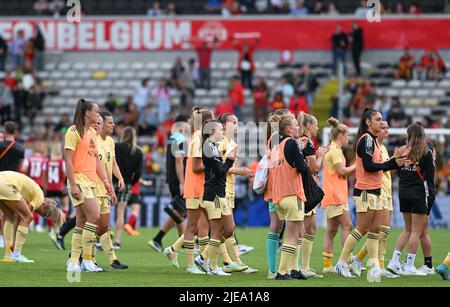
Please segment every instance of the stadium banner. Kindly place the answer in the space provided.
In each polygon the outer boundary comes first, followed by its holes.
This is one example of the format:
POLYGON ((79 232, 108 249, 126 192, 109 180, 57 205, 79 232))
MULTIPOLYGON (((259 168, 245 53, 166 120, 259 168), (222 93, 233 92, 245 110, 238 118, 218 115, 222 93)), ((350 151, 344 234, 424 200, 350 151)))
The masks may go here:
MULTIPOLYGON (((261 38, 257 49, 270 50, 331 50, 331 38, 337 23, 342 24, 346 32, 350 31, 351 22, 356 19, 350 17, 333 19, 315 18, 298 19, 289 17, 284 19, 242 18, 233 19, 227 18, 173 18, 121 17, 82 17, 81 22, 69 22, 65 19, 41 18, 0 18, 0 33, 7 41, 11 41, 16 32, 23 29, 27 38, 33 34, 33 26, 38 24, 45 38, 47 51, 135 51, 158 50, 176 50, 193 48, 186 40, 199 41, 210 40, 214 37, 218 38, 217 49, 227 50, 234 48, 230 38, 245 39, 261 38)), ((357 19, 363 29, 366 49, 400 49, 406 46, 419 49, 432 48, 450 48, 450 17, 419 17, 415 18, 384 18, 379 22, 369 22, 364 19, 357 19)))

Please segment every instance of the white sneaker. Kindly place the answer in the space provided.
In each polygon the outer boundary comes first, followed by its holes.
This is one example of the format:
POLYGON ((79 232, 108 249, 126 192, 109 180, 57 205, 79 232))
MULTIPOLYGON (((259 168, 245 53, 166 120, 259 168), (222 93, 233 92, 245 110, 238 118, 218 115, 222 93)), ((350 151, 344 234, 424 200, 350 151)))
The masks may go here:
POLYGON ((3 235, 0 235, 0 248, 4 248, 4 239, 3 235))
POLYGON ((253 251, 254 247, 246 245, 240 244, 239 247, 239 256, 245 255, 246 254, 252 251, 253 251))
POLYGON ((209 261, 204 259, 202 259, 201 254, 194 259, 195 264, 202 270, 206 273, 212 273, 209 266, 209 261))
POLYGON ((392 273, 385 269, 382 269, 381 277, 392 278, 397 278, 401 276, 392 273))
POLYGON ((208 270, 210 271, 212 275, 223 276, 229 276, 232 274, 224 272, 222 268, 218 266, 214 270, 210 269, 208 270))
POLYGON ((171 247, 170 246, 166 248, 165 248, 163 252, 163 254, 171 263, 173 267, 179 268, 178 257, 177 258, 177 253, 173 252, 171 247))
POLYGON ((435 274, 435 269, 434 267, 430 268, 428 266, 424 265, 423 265, 417 269, 419 271, 424 273, 428 275, 432 275, 435 274))
POLYGON ((81 268, 79 264, 77 263, 73 263, 69 262, 67 268, 67 272, 76 272, 80 273, 81 272, 81 268))
POLYGON ((351 263, 350 265, 353 272, 356 276, 361 277, 361 274, 362 262, 358 260, 357 256, 353 256, 351 259, 351 263))
POLYGON ((18 256, 13 256, 13 260, 16 262, 25 263, 33 263, 36 261, 29 259, 23 255, 22 254, 18 256))
POLYGON ((314 270, 310 269, 301 269, 302 274, 306 277, 308 278, 312 277, 319 278, 323 278, 323 275, 316 273, 314 270))
POLYGON ((95 264, 92 260, 83 260, 81 264, 82 271, 85 272, 101 272, 104 270, 102 269, 96 265, 95 264))
POLYGON ((403 268, 402 270, 402 265, 400 263, 396 263, 391 260, 388 265, 386 269, 387 270, 392 273, 398 275, 404 275, 403 268))
POLYGON ((335 267, 333 266, 331 267, 323 268, 322 272, 323 274, 332 273, 336 273, 335 267))
POLYGON ((242 272, 248 274, 257 273, 258 271, 258 270, 254 268, 248 267, 247 269, 242 272))
POLYGON ((35 230, 37 233, 41 233, 45 232, 45 229, 41 226, 43 225, 38 224, 35 226, 35 230))
POLYGON ((368 272, 367 273, 367 280, 370 282, 380 282, 381 280, 382 270, 377 266, 373 266, 375 267, 370 268, 368 272))
POLYGON ((272 280, 274 280, 276 278, 277 274, 277 272, 273 272, 269 271, 267 277, 267 279, 272 280))
POLYGON ((409 267, 405 266, 403 269, 403 271, 404 275, 411 276, 426 276, 427 274, 418 270, 413 266, 414 267, 409 267))
POLYGON ((199 269, 194 265, 193 267, 188 267, 186 270, 187 273, 191 274, 202 275, 206 275, 206 273, 199 269))
POLYGON ((335 270, 337 274, 347 278, 351 278, 355 277, 350 273, 349 268, 347 265, 339 265, 339 263, 335 265, 335 270))

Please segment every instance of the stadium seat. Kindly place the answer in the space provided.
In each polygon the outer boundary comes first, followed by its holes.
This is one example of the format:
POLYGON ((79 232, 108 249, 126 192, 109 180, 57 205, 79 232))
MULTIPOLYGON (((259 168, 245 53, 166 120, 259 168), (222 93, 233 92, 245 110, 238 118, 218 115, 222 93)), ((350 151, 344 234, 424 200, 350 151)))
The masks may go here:
POLYGON ((406 81, 402 79, 398 79, 400 80, 394 80, 392 83, 392 87, 397 88, 404 88, 406 85, 406 81))
POLYGON ((400 92, 400 96, 405 97, 410 97, 414 96, 414 90, 410 89, 402 89, 400 92))
POLYGON ((410 80, 408 83, 408 87, 413 88, 417 88, 421 86, 422 84, 423 83, 419 80, 410 80))
POLYGON ((415 95, 418 97, 428 97, 430 94, 430 90, 428 89, 418 89, 417 91, 416 89, 415 95))
POLYGON ((440 98, 445 96, 446 94, 445 90, 440 88, 436 88, 438 89, 433 89, 431 92, 431 96, 434 97, 440 98))

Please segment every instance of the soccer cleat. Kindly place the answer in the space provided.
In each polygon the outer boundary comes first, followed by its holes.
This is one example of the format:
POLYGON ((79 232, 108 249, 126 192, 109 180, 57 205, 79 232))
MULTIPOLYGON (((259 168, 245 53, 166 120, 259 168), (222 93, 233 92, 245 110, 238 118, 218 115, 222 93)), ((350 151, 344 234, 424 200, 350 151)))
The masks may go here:
POLYGON ((59 240, 61 239, 57 236, 59 235, 54 234, 49 236, 51 241, 55 245, 58 250, 64 250, 64 243, 62 239, 61 238, 62 244, 60 244, 59 240))
POLYGON ((1 260, 0 261, 0 262, 7 263, 13 263, 15 262, 13 258, 13 255, 11 254, 5 254, 4 258, 1 260))
POLYGON ((438 266, 437 266, 435 270, 437 274, 439 274, 442 278, 444 280, 449 280, 448 267, 443 263, 438 266))
POLYGON ((122 263, 118 260, 117 259, 115 260, 110 264, 111 268, 116 269, 128 269, 128 265, 122 263))
POLYGON ((307 279, 307 275, 306 277, 301 270, 299 271, 295 270, 291 270, 290 275, 291 278, 294 279, 301 280, 305 280, 307 279))
POLYGON ((35 226, 35 230, 37 233, 41 233, 45 232, 45 229, 41 226, 43 225, 38 224, 35 226))
POLYGON ((242 272, 248 274, 257 273, 258 271, 258 270, 254 268, 248 267, 247 269, 242 272))
POLYGON ((33 263, 36 261, 29 259, 23 255, 18 255, 20 256, 13 256, 13 260, 16 262, 25 263, 33 263))
POLYGON ((277 274, 275 278, 275 280, 293 280, 295 279, 291 277, 290 274, 286 273, 285 275, 282 275, 278 273, 277 274))
POLYGON ((120 250, 121 248, 121 244, 117 242, 116 241, 113 245, 113 249, 116 250, 120 250))
POLYGON ((400 263, 395 263, 391 260, 386 268, 387 271, 396 275, 404 275, 404 273, 402 267, 400 263))
POLYGON ((410 267, 404 266, 403 271, 403 275, 410 276, 426 276, 427 274, 416 269, 414 266, 410 267))
POLYGON ((153 240, 148 241, 148 245, 156 251, 156 252, 161 253, 162 253, 164 249, 163 250, 162 242, 158 241, 156 241, 152 239, 153 240))
POLYGON ((202 275, 206 275, 206 273, 198 268, 194 265, 193 267, 188 267, 186 270, 187 273, 190 274, 202 275))
POLYGON ((371 267, 367 273, 367 280, 370 282, 379 282, 381 281, 382 271, 378 266, 373 266, 372 269, 371 267))
POLYGON ((125 224, 123 228, 126 231, 128 235, 132 236, 136 236, 140 235, 140 232, 135 229, 130 225, 129 224, 125 224))
POLYGON ((381 277, 392 278, 397 278, 401 276, 392 273, 385 269, 382 269, 381 277))
POLYGON ((326 274, 329 273, 336 273, 335 269, 332 265, 331 267, 324 267, 322 273, 326 274))
POLYGON ((235 262, 232 262, 232 263, 225 265, 224 264, 223 270, 224 272, 229 273, 240 272, 245 270, 249 267, 248 266, 243 264, 239 264, 235 262))
POLYGON ((246 254, 252 251, 253 251, 254 247, 246 245, 239 245, 239 256, 245 255, 246 254))
POLYGON ((97 268, 101 270, 98 272, 108 272, 106 270, 101 267, 95 262, 94 263, 97 267, 97 268))
POLYGON ((203 271, 208 274, 208 273, 212 273, 209 267, 209 261, 204 259, 203 259, 201 255, 198 255, 194 260, 195 264, 203 271))
POLYGON ((335 270, 337 274, 347 278, 351 278, 355 277, 350 273, 349 268, 347 265, 339 265, 339 263, 335 265, 335 270))
POLYGON ((77 263, 73 263, 69 262, 67 266, 67 272, 78 272, 78 273, 82 271, 82 270, 79 264, 77 263))
POLYGON ((104 270, 98 266, 91 260, 84 260, 81 262, 81 266, 82 272, 103 272, 104 270))
POLYGON ((362 262, 359 261, 357 257, 358 256, 353 256, 351 260, 352 260, 350 266, 351 269, 356 276, 361 277, 361 274, 362 262))
POLYGON ((424 265, 423 265, 417 269, 419 270, 417 271, 420 271, 428 275, 432 275, 435 274, 435 270, 434 267, 430 268, 428 266, 424 265))
POLYGON ((163 254, 171 263, 173 267, 179 268, 178 257, 177 258, 177 253, 173 252, 171 247, 170 246, 165 249, 164 250, 163 254))
POLYGON ((232 274, 224 272, 222 268, 218 266, 214 270, 210 269, 209 268, 209 272, 213 275, 222 276, 229 276, 232 274))
POLYGON ((268 280, 273 279, 273 281, 276 277, 278 273, 277 272, 273 272, 269 271, 267 277, 267 279, 270 279, 268 280))
POLYGON ((313 269, 302 269, 300 270, 303 275, 308 278, 312 277, 317 278, 323 278, 324 276, 315 272, 313 269))

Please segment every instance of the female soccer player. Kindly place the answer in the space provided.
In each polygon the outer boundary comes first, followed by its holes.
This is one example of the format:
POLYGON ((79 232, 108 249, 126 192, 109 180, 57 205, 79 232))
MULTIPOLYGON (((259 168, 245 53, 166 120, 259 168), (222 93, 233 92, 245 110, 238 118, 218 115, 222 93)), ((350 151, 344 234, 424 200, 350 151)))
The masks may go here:
POLYGON ((286 224, 286 239, 281 250, 280 262, 277 275, 275 279, 280 280, 307 279, 300 271, 294 270, 294 266, 298 263, 298 242, 303 225, 304 215, 304 203, 306 199, 303 187, 301 172, 305 172, 308 166, 307 165, 297 140, 300 136, 300 129, 297 121, 294 116, 286 115, 281 117, 279 124, 280 143, 273 148, 270 155, 270 162, 272 169, 272 198, 277 210, 280 220, 284 220, 286 224))
MULTIPOLYGON (((202 160, 202 129, 203 125, 206 121, 214 118, 213 114, 209 109, 194 107, 192 113, 190 121, 191 127, 191 139, 189 143, 185 174, 185 182, 183 196, 186 202, 187 216, 187 223, 184 234, 178 238, 178 239, 173 245, 166 248, 163 253, 171 262, 173 266, 178 267, 177 253, 184 245, 187 263, 187 273, 194 274, 204 274, 204 272, 197 268, 194 262, 194 246, 195 244, 194 237, 197 233, 201 253, 204 252, 209 240, 208 236, 209 226, 202 201, 204 189, 203 183, 205 179, 204 166, 202 160)), ((198 260, 203 259, 199 255, 198 260)))
POLYGON ((397 240, 394 252, 387 268, 391 273, 405 275, 425 276, 427 274, 417 270, 414 265, 416 253, 420 237, 426 225, 428 210, 432 203, 430 200, 435 198, 435 193, 434 183, 435 169, 433 154, 427 144, 425 131, 420 123, 416 123, 408 127, 407 132, 407 145, 411 150, 407 158, 408 159, 399 171, 399 194, 400 210, 403 214, 405 224, 405 228, 399 236, 397 240), (408 249, 407 260, 404 268, 401 267, 399 259, 402 251, 406 244, 408 244, 408 249))
MULTIPOLYGON (((316 181, 318 180, 317 175, 322 167, 323 159, 329 148, 327 147, 320 147, 316 152, 313 140, 317 135, 318 129, 318 120, 312 115, 300 112, 297 119, 300 129, 300 136, 305 136, 308 138, 308 142, 306 146, 303 150, 303 154, 307 161, 309 169, 316 181)), ((303 242, 301 244, 301 267, 303 274, 307 277, 323 277, 322 275, 318 274, 312 269, 310 267, 310 260, 315 234, 317 230, 316 221, 316 208, 305 214, 303 242)))
POLYGON ((43 191, 35 181, 23 174, 11 171, 2 171, 0 174, 0 208, 3 212, 4 216, 4 227, 5 255, 2 262, 34 262, 21 254, 22 249, 29 230, 29 225, 33 218, 33 211, 46 218, 51 218, 54 224, 58 227, 63 224, 65 217, 63 212, 56 207, 56 203, 49 199, 45 199, 43 191), (14 225, 18 221, 17 231, 14 236, 14 225))
MULTIPOLYGON (((385 269, 384 259, 385 259, 387 236, 389 235, 390 229, 391 217, 393 209, 392 198, 392 181, 390 171, 383 172, 383 182, 381 190, 381 200, 383 204, 381 215, 381 223, 379 237, 378 252, 380 267, 382 270, 382 277, 394 278, 398 276, 386 270, 385 269)), ((381 130, 377 138, 378 143, 381 148, 382 160, 384 162, 389 160, 389 155, 387 149, 383 143, 388 137, 388 123, 383 120, 381 130)), ((352 261, 352 265, 357 267, 357 271, 361 271, 362 265, 362 261, 365 257, 367 253, 367 241, 357 255, 353 256, 352 261)))
MULTIPOLYGON (((239 256, 239 246, 238 248, 235 232, 233 236, 224 241, 226 242, 220 246, 220 255, 228 259, 224 259, 225 264, 223 270, 228 273, 239 271, 243 271, 246 273, 254 273, 258 270, 249 267, 243 263, 239 256), (227 248, 230 253, 231 259, 228 257, 227 248)), ((219 120, 222 124, 225 131, 224 140, 220 142, 219 149, 223 155, 223 159, 226 160, 227 155, 234 150, 238 148, 238 144, 234 141, 238 126, 238 119, 234 114, 228 113, 220 116, 219 120)), ((250 178, 255 175, 251 169, 244 167, 237 167, 237 157, 227 174, 226 181, 226 199, 231 212, 231 219, 233 222, 233 230, 235 231, 235 226, 233 212, 235 205, 235 176, 238 175, 250 178)))
POLYGON ((341 234, 341 240, 342 246, 352 229, 352 224, 349 212, 348 203, 348 183, 347 179, 355 170, 356 165, 346 166, 346 160, 341 149, 349 144, 349 131, 347 126, 340 123, 336 118, 329 118, 328 122, 331 127, 331 140, 330 149, 326 154, 324 158, 323 185, 324 197, 321 204, 325 210, 327 217, 327 227, 323 245, 323 262, 324 264, 323 273, 335 272, 332 263, 334 238, 340 225, 342 227, 341 234))
MULTIPOLYGON (((381 277, 381 271, 378 259, 378 235, 380 230, 381 218, 381 212, 383 204, 380 197, 383 178, 383 171, 387 171, 396 168, 404 162, 401 159, 409 153, 406 146, 394 149, 394 157, 388 161, 382 163, 382 156, 380 147, 376 141, 376 137, 381 129, 382 118, 380 112, 367 108, 363 113, 355 140, 354 145, 354 150, 356 154, 356 181, 353 194, 356 207, 357 217, 357 226, 352 231, 345 241, 340 257, 335 269, 338 274, 347 277, 353 277, 349 270, 347 263, 350 259, 351 253, 358 242, 367 232, 368 234, 367 246, 369 257, 369 263, 372 267, 367 274, 372 278, 377 279, 381 277)), ((353 268, 355 274, 360 277, 361 273, 353 268)))
POLYGON ((84 99, 80 99, 77 104, 74 117, 73 124, 67 131, 65 137, 64 154, 68 181, 69 193, 73 207, 76 209, 76 226, 72 238, 71 258, 68 263, 67 272, 80 272, 82 267, 78 264, 81 253, 83 252, 83 260, 81 264, 84 271, 91 272, 96 272, 103 271, 92 260, 92 250, 95 245, 96 231, 100 214, 97 203, 95 193, 95 188, 98 175, 109 196, 112 192, 110 184, 97 152, 97 133, 91 126, 98 121, 99 113, 98 106, 94 103, 84 99))
POLYGON ((214 275, 226 276, 230 274, 223 271, 221 267, 217 265, 218 253, 222 238, 228 239, 233 235, 234 227, 234 222, 230 207, 226 198, 226 187, 227 173, 237 158, 237 147, 227 153, 225 162, 223 162, 221 153, 219 152, 218 142, 222 141, 224 136, 224 131, 222 123, 217 120, 210 120, 205 122, 203 127, 202 140, 203 147, 202 154, 202 159, 205 169, 204 171, 205 175, 203 200, 203 204, 207 212, 208 218, 210 222, 210 238, 208 246, 209 271, 214 275))
MULTIPOLYGON (((275 279, 277 275, 277 256, 279 243, 284 221, 279 219, 276 208, 272 200, 272 185, 273 177, 272 168, 269 168, 269 172, 267 180, 266 187, 264 194, 264 199, 268 204, 270 219, 269 234, 268 232, 266 243, 266 251, 268 262, 268 279, 275 279)), ((279 121, 283 115, 289 115, 293 116, 288 109, 278 109, 268 117, 268 121, 266 137, 266 154, 270 160, 271 149, 279 142, 279 135, 278 131, 279 125, 279 121)))

